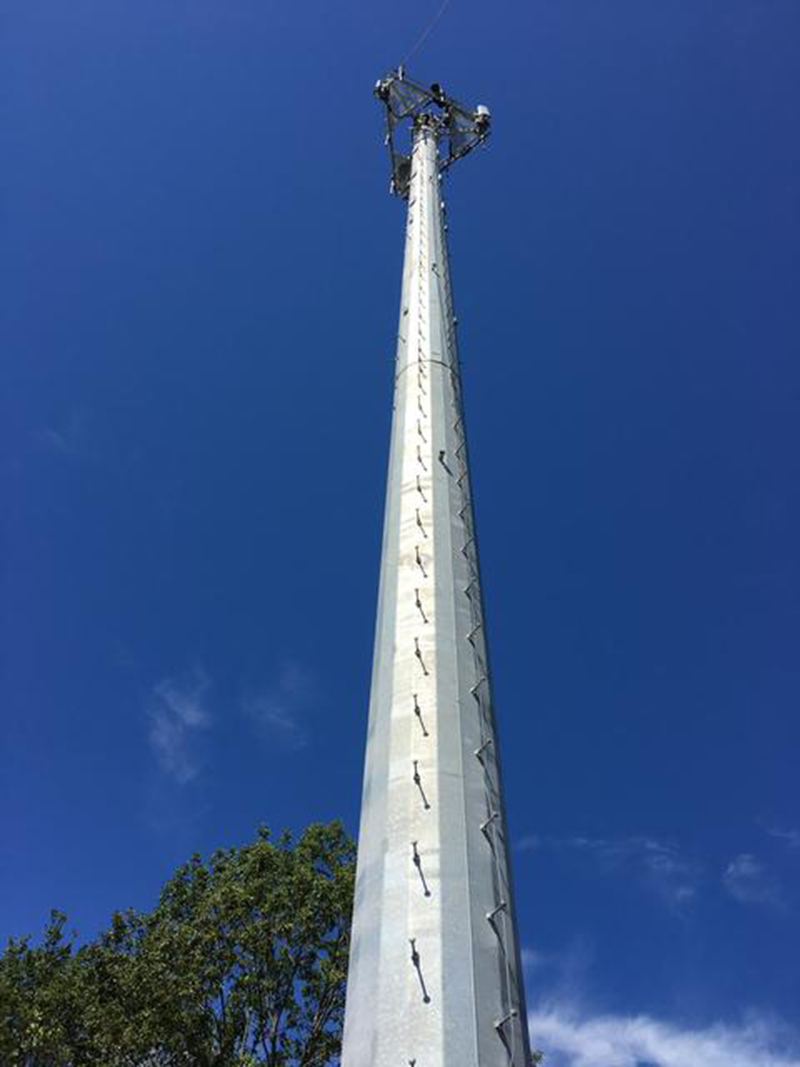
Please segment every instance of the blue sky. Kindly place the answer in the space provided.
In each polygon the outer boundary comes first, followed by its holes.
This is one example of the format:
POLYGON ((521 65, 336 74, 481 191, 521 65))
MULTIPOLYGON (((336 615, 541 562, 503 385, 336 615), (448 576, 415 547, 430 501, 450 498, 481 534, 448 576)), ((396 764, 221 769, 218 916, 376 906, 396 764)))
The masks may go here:
MULTIPOLYGON (((797 792, 800 588, 799 552, 800 9, 794 0, 551 0, 503 5, 454 0, 409 69, 494 112, 492 143, 456 169, 447 187, 469 425, 532 1026, 553 1067, 796 1067, 800 1062, 800 805, 797 792)), ((0 490, 2 494, 0 935, 39 931, 51 906, 65 908, 80 936, 93 936, 116 906, 150 907, 163 880, 190 852, 246 841, 261 821, 278 828, 339 816, 356 829, 378 567, 403 229, 403 205, 391 200, 373 80, 403 57, 437 7, 428 1, 279 4, 262 0, 14 0, 5 6, 0 44, 0 386, 0 490)))

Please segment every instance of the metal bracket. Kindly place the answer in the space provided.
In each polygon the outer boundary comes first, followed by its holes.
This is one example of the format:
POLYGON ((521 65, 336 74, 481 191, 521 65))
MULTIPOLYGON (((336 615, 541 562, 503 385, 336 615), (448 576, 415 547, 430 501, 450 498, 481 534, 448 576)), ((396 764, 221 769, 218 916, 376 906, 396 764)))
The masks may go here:
POLYGON ((489 736, 474 752, 475 757, 483 764, 483 756, 488 747, 493 746, 493 739, 489 736))
POLYGON ((421 557, 419 546, 415 546, 415 560, 416 564, 419 568, 424 578, 428 576, 421 557))
POLYGON ((484 836, 491 845, 493 843, 488 832, 493 826, 494 823, 500 816, 499 812, 492 812, 486 820, 480 824, 480 829, 484 836))
POLYGON ((509 1022, 518 1016, 518 1012, 516 1009, 512 1009, 507 1015, 500 1019, 495 1021, 495 1029, 499 1031, 509 1022))
POLYGON ((430 897, 431 893, 426 880, 425 875, 422 869, 422 862, 420 854, 418 850, 418 841, 412 841, 412 861, 418 872, 423 888, 425 897, 430 897))
POLYGON ((416 785, 421 795, 425 810, 430 810, 431 806, 424 791, 424 790, 418 768, 418 761, 414 759, 413 764, 414 772, 412 778, 413 781, 416 785))
POLYGON ((414 694, 413 698, 414 702, 414 713, 418 720, 424 737, 428 738, 429 734, 424 722, 421 709, 418 702, 417 694, 414 694))
POLYGON ((419 661, 424 674, 427 678, 429 672, 424 661, 422 653, 420 649, 419 643, 419 639, 415 637, 414 639, 415 645, 415 656, 419 661))
POLYGON ((497 915, 502 911, 507 910, 507 902, 503 900, 493 909, 486 913, 486 919, 494 928, 494 921, 497 915))
POLYGON ((416 948, 416 939, 409 939, 411 947, 411 960, 412 966, 416 969, 421 988, 423 995, 423 1003, 430 1003, 430 997, 428 994, 421 968, 420 954, 416 948))
POLYGON ((476 681, 475 685, 470 688, 470 692, 476 699, 480 700, 477 692, 481 685, 488 680, 485 674, 476 681))
POLYGON ((488 109, 480 105, 474 109, 467 108, 444 92, 440 85, 435 83, 427 87, 406 77, 402 66, 377 81, 373 94, 384 104, 386 121, 386 142, 389 152, 392 173, 391 192, 408 199, 411 182, 411 153, 399 150, 395 142, 395 131, 400 124, 408 123, 414 131, 423 127, 431 130, 437 141, 446 145, 446 153, 440 164, 442 171, 485 141, 489 134, 491 121, 488 109))

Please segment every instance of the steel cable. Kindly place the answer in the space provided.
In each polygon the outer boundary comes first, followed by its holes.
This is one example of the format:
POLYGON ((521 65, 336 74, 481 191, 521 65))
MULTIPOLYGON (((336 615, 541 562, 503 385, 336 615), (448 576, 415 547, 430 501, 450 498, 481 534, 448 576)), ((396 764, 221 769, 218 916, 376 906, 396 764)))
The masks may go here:
POLYGON ((410 59, 415 55, 432 31, 442 16, 452 0, 443 0, 442 4, 430 22, 424 30, 411 50, 403 60, 402 65, 404 68, 410 59))

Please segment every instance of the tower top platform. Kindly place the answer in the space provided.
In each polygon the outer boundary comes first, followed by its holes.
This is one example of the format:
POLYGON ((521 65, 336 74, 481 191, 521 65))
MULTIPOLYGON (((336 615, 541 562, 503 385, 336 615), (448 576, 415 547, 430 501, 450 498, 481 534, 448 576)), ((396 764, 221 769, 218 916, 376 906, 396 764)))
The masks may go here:
POLYGON ((434 132, 439 143, 446 145, 446 151, 441 154, 439 161, 440 170, 444 170, 486 140, 490 132, 491 120, 489 109, 483 105, 471 109, 449 96, 437 82, 427 87, 408 78, 402 66, 377 81, 373 94, 384 104, 386 120, 386 143, 389 150, 391 167, 391 192, 405 199, 409 194, 412 144, 402 150, 398 145, 396 135, 397 127, 406 126, 412 132, 425 126, 434 132))

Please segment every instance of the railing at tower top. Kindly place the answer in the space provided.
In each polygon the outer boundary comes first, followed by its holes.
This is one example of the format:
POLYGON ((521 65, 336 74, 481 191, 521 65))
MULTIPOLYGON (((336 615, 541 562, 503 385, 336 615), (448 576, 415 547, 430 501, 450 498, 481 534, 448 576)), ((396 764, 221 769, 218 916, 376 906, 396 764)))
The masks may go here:
POLYGON ((491 120, 489 109, 481 104, 471 110, 444 92, 441 86, 435 83, 427 87, 408 78, 401 67, 378 80, 373 93, 384 104, 386 120, 386 144, 389 151, 391 167, 391 192, 403 198, 409 196, 411 165, 411 151, 398 148, 396 133, 398 126, 408 122, 412 130, 427 126, 433 131, 438 142, 447 146, 439 161, 439 169, 445 169, 486 140, 490 132, 491 120))

